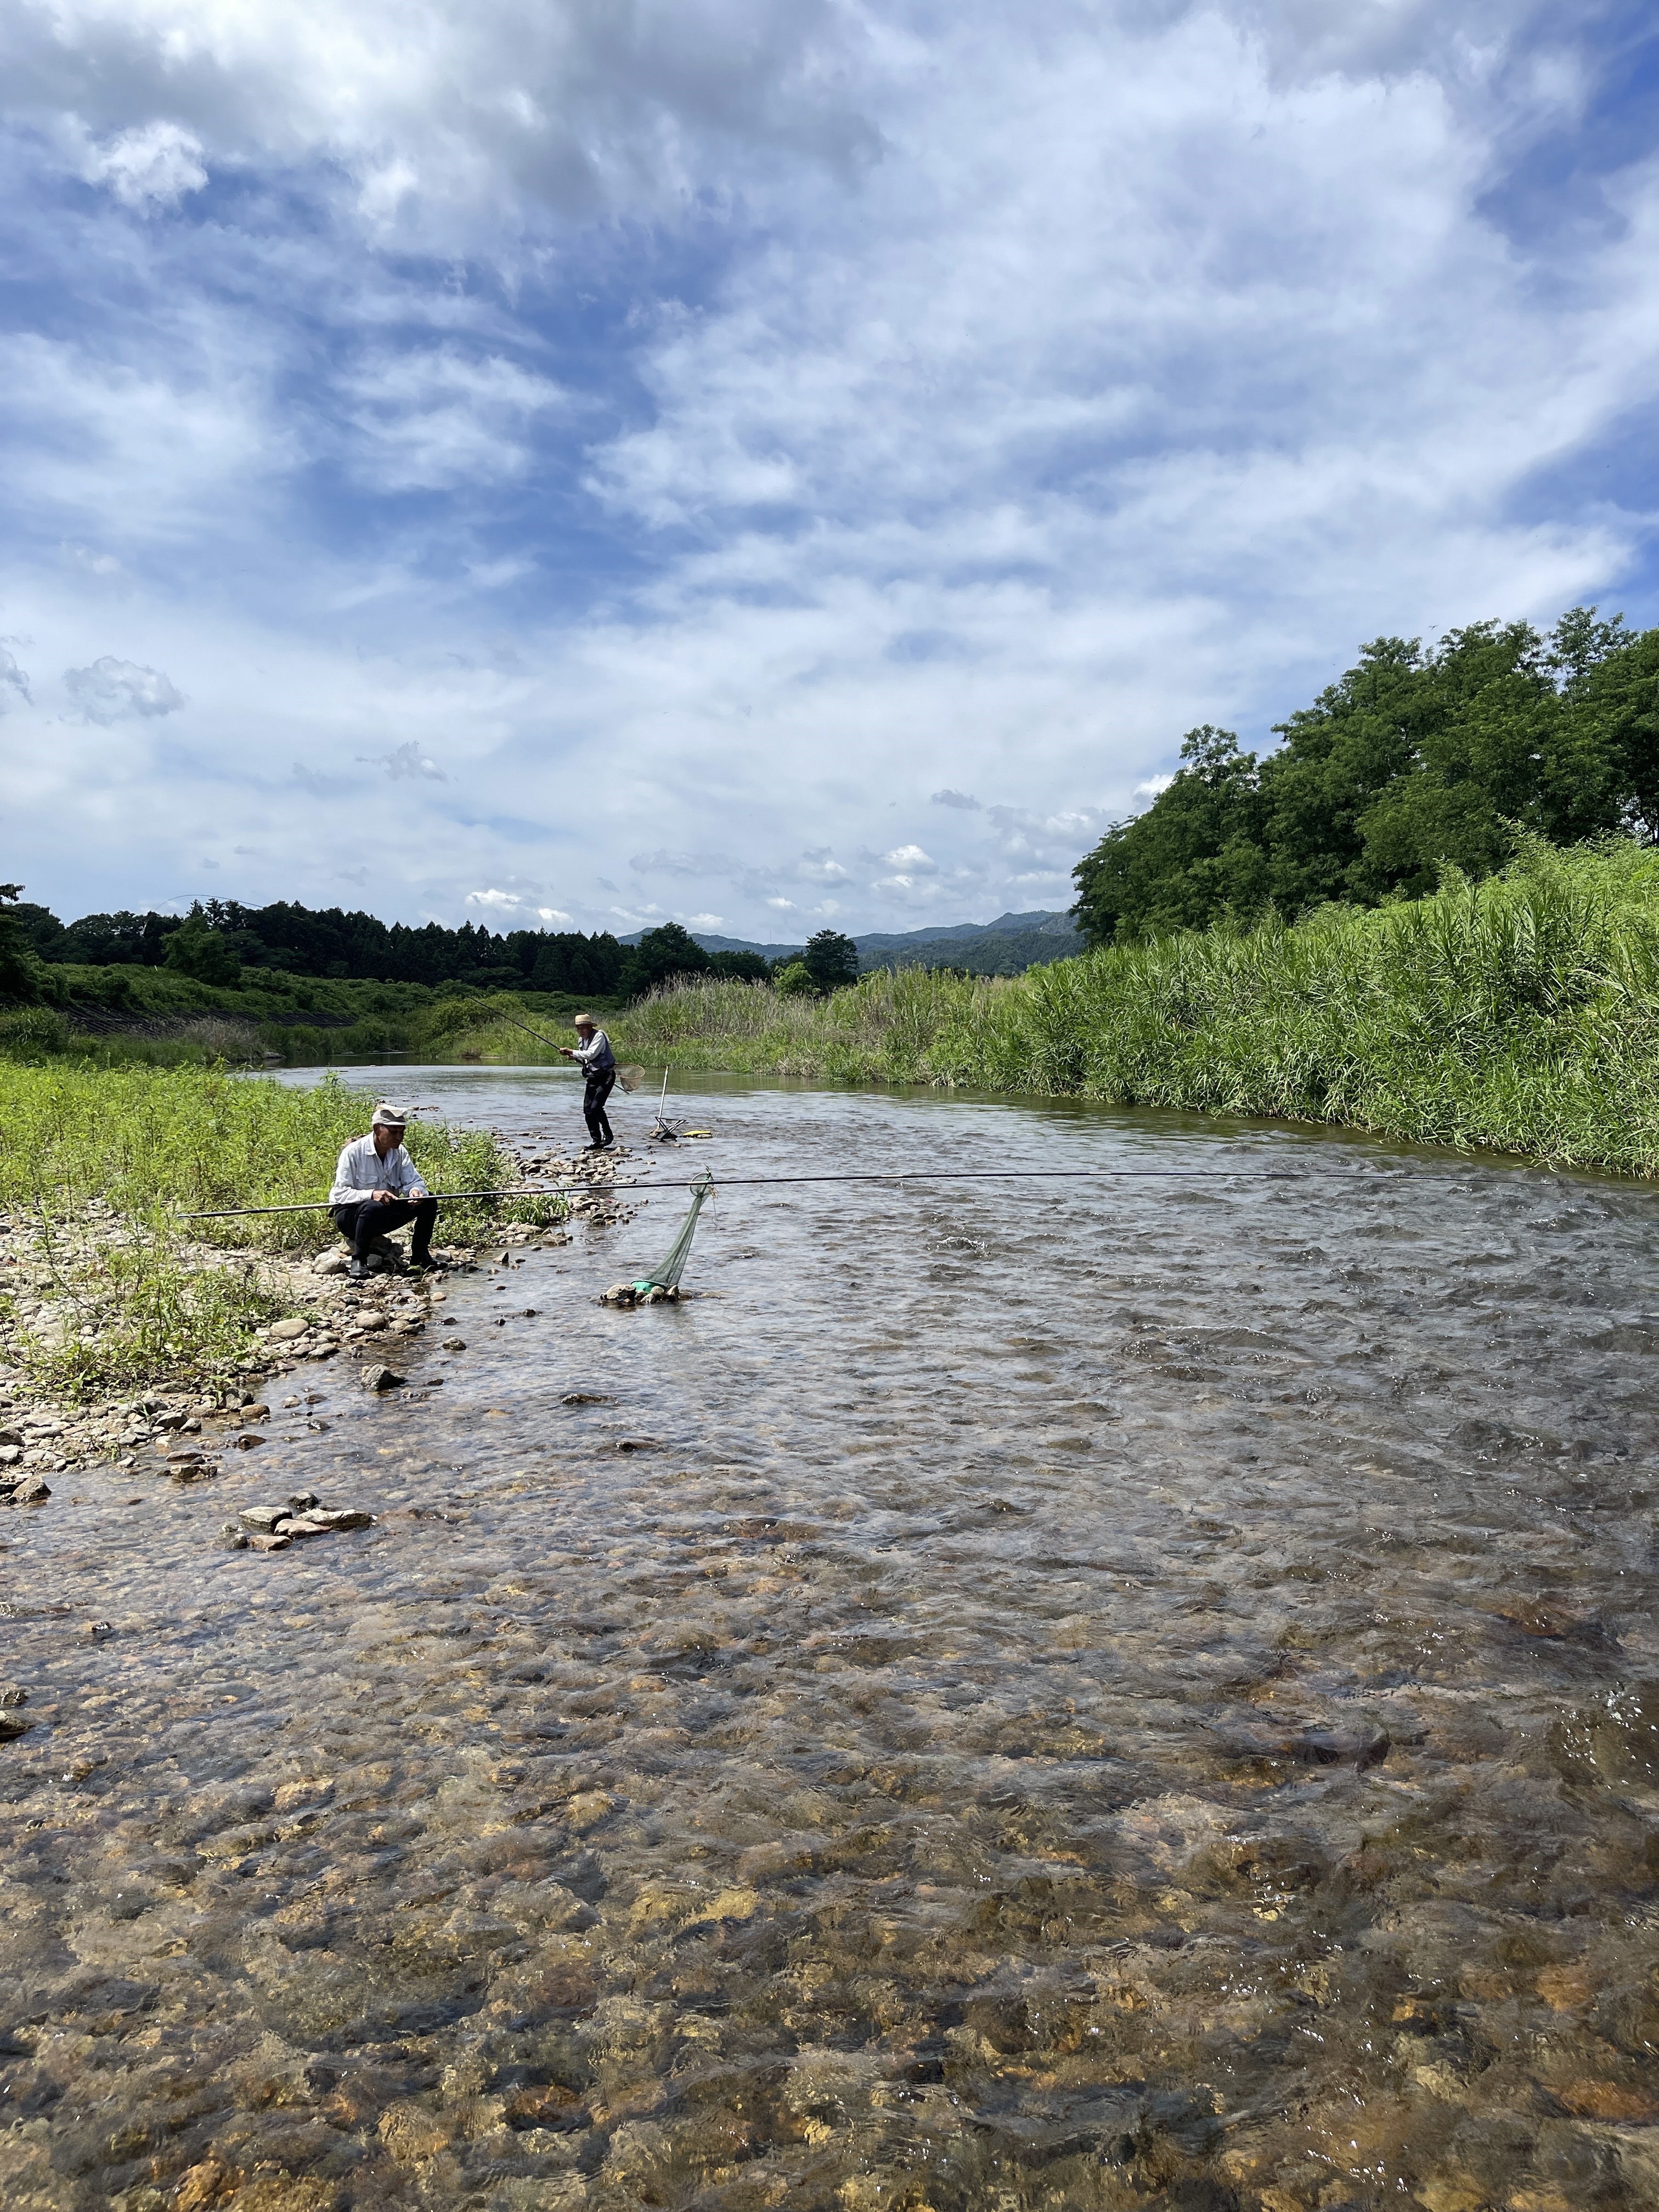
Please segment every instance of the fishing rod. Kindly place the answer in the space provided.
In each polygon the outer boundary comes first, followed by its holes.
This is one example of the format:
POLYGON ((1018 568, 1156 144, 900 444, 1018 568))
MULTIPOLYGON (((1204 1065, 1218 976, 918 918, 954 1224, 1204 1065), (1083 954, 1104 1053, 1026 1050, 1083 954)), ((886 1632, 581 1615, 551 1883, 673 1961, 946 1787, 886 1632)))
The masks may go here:
MULTIPOLYGON (((937 1170, 847 1173, 799 1176, 716 1177, 708 1172, 693 1178, 606 1182, 589 1182, 549 1187, 427 1194, 431 1197, 449 1201, 498 1198, 523 1200, 554 1196, 608 1194, 616 1191, 693 1189, 711 1182, 720 1188, 809 1184, 878 1182, 887 1184, 958 1180, 1036 1180, 1164 1179, 1204 1176, 1212 1180, 1305 1180, 1305 1170, 1167 1168, 1054 1170, 937 1170)), ((330 1201, 318 1200, 271 1206, 212 1209, 178 1214, 184 1220, 271 1215, 326 1209, 330 1201)))

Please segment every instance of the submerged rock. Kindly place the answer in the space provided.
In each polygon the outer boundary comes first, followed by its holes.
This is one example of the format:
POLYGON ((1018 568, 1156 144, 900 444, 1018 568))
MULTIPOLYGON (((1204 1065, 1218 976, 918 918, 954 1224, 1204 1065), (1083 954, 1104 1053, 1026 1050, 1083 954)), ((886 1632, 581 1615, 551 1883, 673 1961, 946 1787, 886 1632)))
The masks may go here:
POLYGON ((360 1370, 362 1387, 371 1391, 385 1391, 403 1387, 406 1379, 386 1365, 368 1365, 360 1370))

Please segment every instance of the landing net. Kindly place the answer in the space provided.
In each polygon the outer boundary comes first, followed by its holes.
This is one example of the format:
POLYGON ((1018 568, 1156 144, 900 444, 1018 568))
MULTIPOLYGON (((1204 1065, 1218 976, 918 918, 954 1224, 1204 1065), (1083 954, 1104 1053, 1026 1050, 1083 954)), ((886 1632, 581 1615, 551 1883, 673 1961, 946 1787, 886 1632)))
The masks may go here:
POLYGON ((702 1205, 714 1187, 712 1176, 691 1185, 691 1204, 667 1255, 653 1271, 641 1279, 637 1286, 655 1287, 666 1290, 678 1288, 690 1251, 697 1221, 702 1205))

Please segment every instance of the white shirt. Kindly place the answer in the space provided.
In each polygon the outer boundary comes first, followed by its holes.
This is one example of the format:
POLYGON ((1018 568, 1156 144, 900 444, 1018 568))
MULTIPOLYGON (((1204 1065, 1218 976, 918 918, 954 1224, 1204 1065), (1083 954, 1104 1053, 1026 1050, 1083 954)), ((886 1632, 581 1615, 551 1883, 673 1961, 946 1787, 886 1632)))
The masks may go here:
POLYGON ((597 1075, 609 1071, 615 1066, 614 1056, 609 1039, 603 1029, 596 1029, 592 1037, 585 1043, 579 1043, 573 1050, 586 1074, 597 1075))
POLYGON ((349 1142, 340 1153, 327 1204, 332 1206, 372 1199, 378 1191, 389 1191, 405 1197, 424 1197, 429 1194, 401 1142, 380 1158, 372 1133, 349 1142))

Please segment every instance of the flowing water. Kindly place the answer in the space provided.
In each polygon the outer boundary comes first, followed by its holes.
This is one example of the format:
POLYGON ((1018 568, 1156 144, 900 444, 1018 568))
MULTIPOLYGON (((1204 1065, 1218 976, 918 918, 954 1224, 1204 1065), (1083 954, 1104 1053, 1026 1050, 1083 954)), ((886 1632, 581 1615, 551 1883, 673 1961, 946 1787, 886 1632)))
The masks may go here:
MULTIPOLYGON (((653 1159, 656 1176, 1009 1164, 1180 1168, 1164 1180, 732 1188, 704 1213, 681 1305, 617 1313, 593 1296, 667 1247, 682 1201, 449 1286, 444 1321, 471 1348, 419 1360, 442 1389, 371 1400, 343 1361, 308 1370, 325 1403, 277 1413, 267 1445, 191 1489, 87 1474, 4 1524, 6 1678, 27 1688, 32 1731, 3 1749, 5 2003, 0 2191, 19 2208, 634 2208, 1382 2207, 1559 2212, 1659 2203, 1659 1670, 1653 1622, 1656 1194, 1632 1186, 1319 1133, 1046 1103, 818 1091, 707 1079, 692 1101, 714 1140, 653 1159), (267 1557, 215 1548, 228 1513, 298 1486, 382 1516, 375 1528, 267 1557), (1227 1182, 1222 1171, 1273 1164, 1306 1179, 1227 1182)), ((399 1087, 513 1135, 574 1131, 574 1089, 556 1074, 402 1069, 399 1087)))

